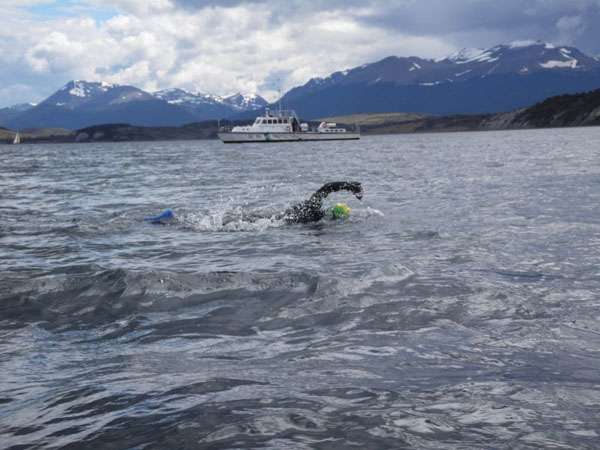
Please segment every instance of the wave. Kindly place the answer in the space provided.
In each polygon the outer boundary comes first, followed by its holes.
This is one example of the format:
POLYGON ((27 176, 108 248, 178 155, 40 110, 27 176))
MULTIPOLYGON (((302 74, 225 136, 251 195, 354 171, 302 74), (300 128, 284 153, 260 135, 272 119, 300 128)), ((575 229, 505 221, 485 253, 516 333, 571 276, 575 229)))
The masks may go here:
MULTIPOLYGON (((164 271, 139 271, 120 269, 105 269, 95 266, 71 266, 65 273, 53 273, 30 279, 25 276, 6 278, 0 283, 3 292, 8 293, 0 296, 0 317, 17 324, 40 322, 51 328, 63 328, 67 329, 92 326, 114 321, 134 315, 179 311, 186 308, 210 305, 206 311, 215 308, 226 307, 244 301, 250 302, 259 297, 264 304, 260 309, 266 308, 271 300, 280 305, 310 296, 315 292, 319 276, 305 272, 235 272, 175 273, 164 271)), ((257 308, 257 302, 253 302, 251 308, 257 308)))
POLYGON ((223 208, 201 212, 189 212, 177 215, 174 222, 194 231, 209 232, 231 232, 254 231, 264 231, 270 228, 277 228, 286 225, 285 221, 277 217, 277 213, 260 215, 258 212, 250 212, 241 207, 236 207, 232 208, 223 208))

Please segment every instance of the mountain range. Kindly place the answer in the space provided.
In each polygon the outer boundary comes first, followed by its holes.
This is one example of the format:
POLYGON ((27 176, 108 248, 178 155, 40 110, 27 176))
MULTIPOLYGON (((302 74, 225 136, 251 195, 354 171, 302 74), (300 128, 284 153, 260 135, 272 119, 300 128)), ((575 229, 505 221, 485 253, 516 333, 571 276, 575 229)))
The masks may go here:
POLYGON ((126 123, 142 126, 175 126, 215 118, 226 118, 244 111, 248 111, 264 107, 267 103, 261 96, 236 94, 228 97, 221 97, 189 92, 179 89, 171 89, 150 93, 132 86, 76 80, 70 82, 39 104, 18 105, 0 110, 0 126, 16 129, 37 128, 62 128, 74 130, 97 124, 110 123, 126 123))
MULTIPOLYGON (((530 107, 513 111, 494 114, 437 116, 409 113, 376 113, 320 118, 319 121, 336 122, 342 126, 360 125, 362 134, 416 133, 463 131, 473 131, 565 127, 600 126, 600 89, 594 91, 578 94, 552 97, 530 107)), ((216 138, 218 130, 218 122, 213 120, 178 126, 143 127, 124 124, 102 124, 74 131, 47 128, 32 130, 22 133, 22 141, 27 142, 107 142, 206 139, 216 138)), ((0 143, 11 143, 17 133, 0 127, 0 143)))
POLYGON ((389 57, 374 63, 335 73, 325 78, 313 78, 303 85, 292 89, 284 95, 281 101, 286 108, 294 108, 301 117, 311 118, 373 112, 410 112, 442 115, 457 114, 479 114, 509 111, 531 105, 551 96, 592 90, 600 87, 600 59, 591 57, 572 47, 559 47, 539 41, 526 41, 497 46, 487 49, 464 49, 445 58, 434 60, 415 57, 389 57))
MULTIPOLYGON (((291 89, 279 101, 282 107, 294 109, 304 119, 364 113, 406 112, 439 115, 468 114, 485 114, 517 110, 556 95, 576 93, 600 88, 600 59, 586 55, 574 47, 558 46, 538 41, 520 41, 484 49, 464 49, 448 57, 437 59, 391 56, 373 63, 334 73, 324 78, 313 78, 303 85, 291 89)), ((103 123, 127 123, 140 126, 175 126, 204 120, 231 119, 235 120, 252 119, 270 105, 261 96, 236 94, 227 97, 191 92, 175 88, 149 93, 132 86, 124 86, 98 82, 72 81, 38 105, 20 105, 0 110, 0 126, 12 128, 58 127, 76 129, 103 123)))

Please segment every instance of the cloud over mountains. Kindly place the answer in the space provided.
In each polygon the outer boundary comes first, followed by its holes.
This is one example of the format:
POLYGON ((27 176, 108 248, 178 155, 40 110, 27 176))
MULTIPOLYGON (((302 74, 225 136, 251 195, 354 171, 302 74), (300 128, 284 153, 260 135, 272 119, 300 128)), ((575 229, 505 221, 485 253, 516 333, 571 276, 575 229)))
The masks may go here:
POLYGON ((451 53, 462 47, 483 47, 502 42, 533 38, 574 45, 591 54, 600 54, 600 0, 534 0, 527 2, 508 0, 501 2, 485 0, 403 0, 291 1, 121 0, 52 1, 48 0, 8 0, 2 3, 7 13, 0 34, 0 106, 19 102, 40 100, 69 79, 87 79, 134 85, 151 91, 169 87, 178 87, 224 95, 235 92, 258 93, 273 99, 279 87, 286 90, 311 78, 392 55, 437 58, 451 53))

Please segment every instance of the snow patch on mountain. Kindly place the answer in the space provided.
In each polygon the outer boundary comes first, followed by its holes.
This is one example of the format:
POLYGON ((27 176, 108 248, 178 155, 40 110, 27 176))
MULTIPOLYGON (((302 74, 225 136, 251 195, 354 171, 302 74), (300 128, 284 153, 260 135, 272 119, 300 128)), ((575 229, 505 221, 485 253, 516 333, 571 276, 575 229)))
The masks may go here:
POLYGON ((117 86, 113 84, 102 81, 100 82, 91 82, 79 80, 75 80, 66 84, 61 90, 68 90, 69 94, 76 97, 85 98, 91 95, 96 92, 106 92, 111 89, 117 86))
POLYGON ((576 59, 570 59, 566 61, 560 61, 550 60, 544 63, 540 64, 541 67, 546 69, 563 68, 569 68, 573 69, 577 68, 578 62, 576 59))
POLYGON ((173 105, 191 105, 195 106, 208 104, 213 105, 223 103, 223 97, 198 92, 194 93, 178 88, 168 88, 153 93, 152 95, 173 105))
POLYGON ((216 95, 198 92, 194 93, 178 88, 170 88, 154 92, 153 95, 158 98, 174 105, 188 107, 202 107, 203 105, 222 106, 237 111, 242 111, 259 109, 267 105, 266 100, 255 94, 249 94, 245 95, 238 93, 224 97, 216 95))
POLYGON ((457 52, 447 57, 435 61, 439 62, 447 60, 457 63, 466 62, 472 59, 479 57, 484 54, 486 50, 478 48, 463 48, 457 52))
POLYGON ((538 45, 540 44, 540 41, 532 40, 518 40, 516 41, 510 42, 508 45, 509 48, 514 49, 519 48, 523 48, 538 45))
POLYGON ((472 72, 472 69, 468 69, 468 70, 455 74, 455 77, 460 77, 469 73, 472 72))
POLYGON ((69 94, 79 97, 85 97, 87 96, 89 92, 87 91, 83 85, 79 84, 76 83, 74 87, 69 91, 69 94))
POLYGON ((248 94, 244 95, 239 93, 223 98, 223 103, 227 104, 240 111, 255 110, 259 109, 267 105, 267 102, 261 97, 255 94, 248 94))
POLYGON ((467 64, 476 62, 481 63, 490 63, 498 61, 498 57, 493 56, 495 48, 486 50, 469 48, 465 48, 447 58, 448 60, 453 62, 456 64, 467 64))

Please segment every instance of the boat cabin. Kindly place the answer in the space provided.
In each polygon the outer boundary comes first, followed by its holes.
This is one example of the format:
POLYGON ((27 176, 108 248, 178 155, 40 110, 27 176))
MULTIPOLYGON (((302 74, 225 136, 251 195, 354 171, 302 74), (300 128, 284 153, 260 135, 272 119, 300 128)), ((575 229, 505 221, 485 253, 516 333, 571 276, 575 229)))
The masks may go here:
MULTIPOLYGON (((305 124, 300 124, 299 120, 295 112, 290 110, 281 110, 273 112, 267 109, 264 115, 257 117, 252 125, 248 126, 237 126, 232 129, 233 132, 239 132, 284 133, 290 133, 302 131, 305 124)), ((308 129, 307 124, 305 129, 308 129)))

